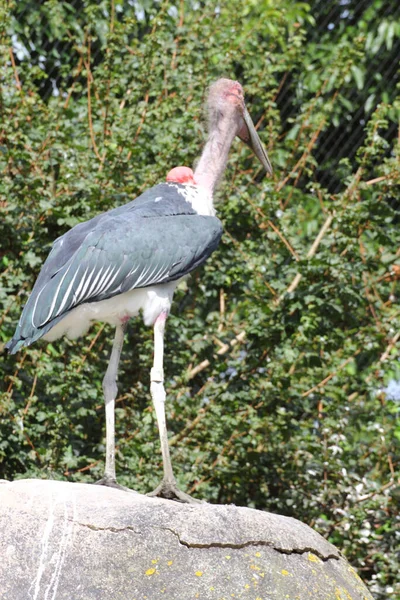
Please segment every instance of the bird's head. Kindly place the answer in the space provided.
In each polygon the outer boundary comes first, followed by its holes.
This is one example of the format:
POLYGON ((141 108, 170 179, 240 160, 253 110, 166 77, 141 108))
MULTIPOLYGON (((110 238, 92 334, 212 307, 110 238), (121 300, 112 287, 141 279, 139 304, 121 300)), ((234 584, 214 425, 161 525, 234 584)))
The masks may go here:
POLYGON ((272 174, 272 167, 266 151, 263 146, 248 112, 244 100, 244 92, 242 87, 239 82, 228 79, 222 78, 211 85, 209 89, 207 104, 209 116, 210 129, 214 128, 218 128, 221 119, 228 118, 232 122, 231 126, 237 136, 250 147, 265 169, 270 174, 272 174))
POLYGON ((192 169, 188 167, 183 166, 179 166, 170 170, 167 175, 166 181, 171 183, 194 184, 194 175, 192 169))

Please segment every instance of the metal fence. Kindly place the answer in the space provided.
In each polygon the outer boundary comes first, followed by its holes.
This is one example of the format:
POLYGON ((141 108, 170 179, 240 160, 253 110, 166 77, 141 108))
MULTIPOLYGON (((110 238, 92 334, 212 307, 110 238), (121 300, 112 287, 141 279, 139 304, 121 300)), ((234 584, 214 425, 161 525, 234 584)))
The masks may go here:
MULTIPOLYGON (((365 125, 373 111, 380 102, 392 102, 399 91, 400 36, 388 34, 389 43, 385 42, 369 64, 362 87, 354 85, 348 97, 348 113, 338 126, 332 122, 321 133, 313 151, 318 166, 315 173, 317 181, 334 194, 340 190, 340 180, 337 174, 339 162, 343 157, 353 161, 365 138, 365 125)), ((44 99, 58 93, 61 78, 65 78, 66 65, 61 65, 59 56, 70 56, 72 73, 75 40, 59 39, 49 36, 42 22, 40 28, 35 26, 34 13, 46 4, 46 0, 22 0, 15 4, 13 12, 15 32, 11 34, 16 62, 26 59, 28 53, 30 60, 38 65, 47 76, 38 82, 44 99)), ((400 4, 378 0, 317 0, 309 5, 316 25, 307 24, 307 44, 313 44, 338 42, 344 30, 357 25, 373 7, 378 20, 372 27, 379 32, 383 23, 400 23, 400 4)), ((289 75, 276 100, 284 124, 297 115, 298 110, 289 75)), ((104 59, 105 54, 100 42, 94 42, 90 56, 95 64, 104 59)), ((144 13, 139 2, 129 0, 126 7, 140 20, 145 20, 144 13)), ((383 135, 390 144, 397 135, 398 126, 393 121, 383 135)), ((84 9, 83 0, 74 0, 66 4, 79 15, 84 9)))

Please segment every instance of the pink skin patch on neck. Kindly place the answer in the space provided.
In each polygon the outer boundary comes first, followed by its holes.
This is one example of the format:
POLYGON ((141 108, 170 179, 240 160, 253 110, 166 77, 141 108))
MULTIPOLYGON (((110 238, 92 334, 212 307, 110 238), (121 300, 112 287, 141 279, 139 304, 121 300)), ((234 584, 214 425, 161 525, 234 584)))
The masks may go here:
POLYGON ((183 166, 179 166, 174 168, 167 174, 166 181, 169 182, 195 185, 194 175, 193 170, 188 167, 183 166))

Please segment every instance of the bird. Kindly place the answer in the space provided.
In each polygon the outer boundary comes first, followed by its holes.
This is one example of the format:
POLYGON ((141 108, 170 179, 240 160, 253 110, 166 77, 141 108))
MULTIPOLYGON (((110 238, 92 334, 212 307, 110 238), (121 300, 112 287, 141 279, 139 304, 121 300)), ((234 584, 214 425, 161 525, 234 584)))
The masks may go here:
POLYGON ((178 487, 171 464, 165 413, 166 398, 163 365, 165 328, 175 289, 181 280, 207 260, 219 244, 223 229, 214 209, 213 194, 224 172, 233 140, 237 136, 250 147, 267 173, 272 174, 271 164, 245 105, 243 88, 239 82, 222 77, 209 87, 206 105, 208 120, 208 136, 195 170, 185 166, 178 166, 169 171, 165 181, 152 187, 125 205, 112 209, 74 227, 55 240, 24 308, 13 337, 6 345, 10 353, 14 353, 38 340, 53 341, 63 336, 73 339, 83 336, 94 322, 105 322, 115 326, 115 334, 108 366, 102 383, 105 405, 106 427, 106 451, 104 475, 99 484, 126 489, 117 482, 115 462, 115 401, 117 394, 117 374, 127 323, 141 311, 145 325, 154 327, 154 359, 150 374, 150 390, 158 425, 163 463, 163 477, 160 484, 150 495, 186 502, 197 501, 178 487))

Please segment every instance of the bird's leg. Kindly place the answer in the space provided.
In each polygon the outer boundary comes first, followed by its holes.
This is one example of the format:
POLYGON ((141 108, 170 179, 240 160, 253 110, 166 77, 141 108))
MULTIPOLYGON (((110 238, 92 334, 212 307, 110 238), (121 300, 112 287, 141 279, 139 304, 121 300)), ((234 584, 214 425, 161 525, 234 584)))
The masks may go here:
POLYGON ((169 499, 177 500, 183 502, 195 503, 199 501, 179 490, 173 472, 169 449, 165 413, 165 404, 166 396, 163 382, 164 378, 163 368, 164 338, 165 324, 168 313, 164 310, 158 317, 154 324, 154 358, 153 367, 151 370, 151 394, 156 414, 159 432, 163 462, 163 467, 164 475, 161 484, 152 492, 147 495, 152 496, 157 496, 169 499))
POLYGON ((117 377, 119 361, 124 339, 124 334, 126 329, 127 321, 117 325, 111 354, 107 370, 102 382, 105 402, 106 424, 106 458, 104 476, 97 484, 127 490, 129 489, 119 485, 116 481, 115 458, 115 400, 117 393, 117 377))

